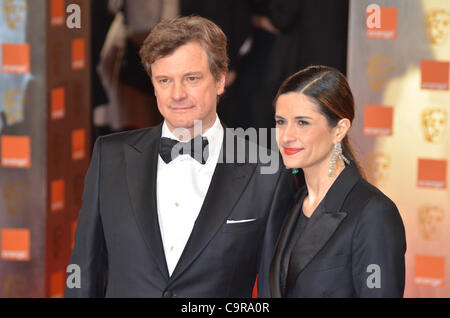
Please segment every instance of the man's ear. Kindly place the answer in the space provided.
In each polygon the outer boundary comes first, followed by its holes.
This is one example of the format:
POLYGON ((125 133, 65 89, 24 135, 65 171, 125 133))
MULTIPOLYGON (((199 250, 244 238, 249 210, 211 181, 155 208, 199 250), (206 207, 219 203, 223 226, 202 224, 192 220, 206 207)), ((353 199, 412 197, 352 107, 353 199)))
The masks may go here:
POLYGON ((226 73, 221 73, 219 79, 216 81, 217 93, 218 96, 222 95, 224 93, 225 87, 226 73))
POLYGON ((339 141, 339 142, 343 140, 351 127, 351 123, 349 119, 345 118, 339 121, 335 128, 336 135, 335 136, 336 142, 339 141))

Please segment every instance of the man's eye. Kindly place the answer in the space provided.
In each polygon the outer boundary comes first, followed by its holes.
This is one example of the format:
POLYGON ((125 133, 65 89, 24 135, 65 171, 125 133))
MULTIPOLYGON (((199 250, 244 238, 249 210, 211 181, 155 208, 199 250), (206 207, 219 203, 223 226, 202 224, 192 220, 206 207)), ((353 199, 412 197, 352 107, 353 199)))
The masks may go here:
POLYGON ((199 77, 195 76, 189 76, 188 78, 187 76, 187 81, 191 82, 195 82, 199 80, 199 77))
POLYGON ((166 79, 161 79, 157 80, 160 82, 158 83, 165 84, 169 82, 169 79, 168 79, 164 78, 166 79))
POLYGON ((275 120, 276 125, 280 125, 284 124, 284 120, 278 119, 279 120, 275 120))

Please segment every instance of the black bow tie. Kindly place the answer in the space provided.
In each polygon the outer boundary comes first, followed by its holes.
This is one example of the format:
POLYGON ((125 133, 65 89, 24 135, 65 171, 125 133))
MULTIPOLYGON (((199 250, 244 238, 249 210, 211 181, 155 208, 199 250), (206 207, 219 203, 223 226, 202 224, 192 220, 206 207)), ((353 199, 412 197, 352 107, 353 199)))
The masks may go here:
POLYGON ((172 161, 178 156, 182 154, 189 154, 193 158, 202 164, 205 164, 207 160, 209 155, 208 142, 207 138, 200 135, 197 135, 196 137, 187 142, 180 142, 171 138, 163 137, 160 138, 159 151, 160 156, 166 164, 172 161))

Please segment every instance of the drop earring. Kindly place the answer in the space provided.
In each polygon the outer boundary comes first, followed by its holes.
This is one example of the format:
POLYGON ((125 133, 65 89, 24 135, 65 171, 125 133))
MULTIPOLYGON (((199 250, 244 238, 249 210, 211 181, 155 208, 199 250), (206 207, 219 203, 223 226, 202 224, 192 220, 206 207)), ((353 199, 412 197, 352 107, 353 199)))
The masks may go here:
POLYGON ((338 159, 342 161, 340 162, 344 165, 345 165, 344 162, 347 164, 351 163, 350 162, 342 153, 342 149, 341 142, 336 142, 334 145, 332 156, 329 166, 329 176, 330 178, 333 177, 336 163, 338 159))

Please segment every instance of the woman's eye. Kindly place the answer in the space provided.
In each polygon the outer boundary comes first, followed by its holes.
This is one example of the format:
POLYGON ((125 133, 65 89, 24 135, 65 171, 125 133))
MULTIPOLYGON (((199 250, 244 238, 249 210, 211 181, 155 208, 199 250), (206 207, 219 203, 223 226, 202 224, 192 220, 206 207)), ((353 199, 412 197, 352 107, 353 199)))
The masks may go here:
POLYGON ((297 123, 301 126, 304 126, 309 124, 307 121, 301 120, 297 123))

